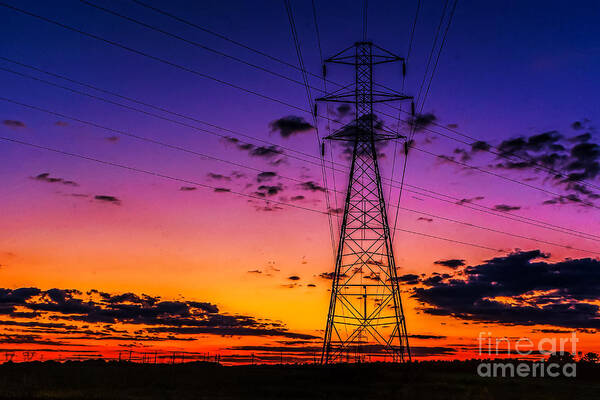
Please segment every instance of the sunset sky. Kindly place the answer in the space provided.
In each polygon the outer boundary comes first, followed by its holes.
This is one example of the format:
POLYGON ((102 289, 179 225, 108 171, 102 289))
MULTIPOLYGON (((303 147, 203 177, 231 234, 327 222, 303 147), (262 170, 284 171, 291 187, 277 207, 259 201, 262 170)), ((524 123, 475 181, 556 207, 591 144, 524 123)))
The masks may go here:
MULTIPOLYGON (((326 318, 334 262, 315 132, 293 43, 283 1, 100 1, 104 11, 79 1, 9 1, 2 6, 0 66, 0 211, 0 349, 23 359, 25 351, 35 351, 35 358, 116 357, 120 351, 222 355, 232 362, 245 361, 251 352, 264 361, 313 357, 319 351, 326 318), (176 20, 143 5, 150 5, 180 18, 176 20), (164 31, 158 32, 112 12, 164 31)), ((578 351, 600 351, 600 340, 594 334, 600 327, 600 216, 599 77, 600 47, 599 4, 590 0, 575 7, 562 1, 493 2, 463 0, 456 8, 409 155, 394 248, 410 342, 418 358, 468 358, 477 356, 477 337, 482 330, 496 337, 568 337, 575 329, 579 335, 578 351)), ((417 1, 389 2, 369 1, 367 39, 406 58, 417 1)), ((362 32, 361 2, 315 1, 323 56, 330 56, 360 40, 362 32)), ((414 33, 404 91, 417 97, 445 1, 422 1, 414 33)), ((321 64, 311 1, 291 1, 306 69, 319 76, 321 64)), ((393 175, 389 215, 393 226, 403 157, 401 142, 394 163, 394 143, 382 148, 381 167, 386 195, 393 175)), ((342 208, 348 161, 342 147, 332 147, 336 173, 328 169, 328 187, 339 191, 331 208, 342 208)), ((377 66, 374 81, 400 91, 403 85, 400 64, 377 66)), ((390 130, 398 127, 398 109, 378 105, 374 112, 390 130)), ((351 111, 329 107, 331 130, 352 121, 351 111)), ((350 68, 332 66, 327 79, 345 85, 353 79, 350 68)), ((321 90, 324 81, 311 75, 309 84, 321 90)), ((327 121, 320 117, 318 134, 327 135, 327 121)), ((409 134, 408 123, 400 121, 399 133, 409 134)))

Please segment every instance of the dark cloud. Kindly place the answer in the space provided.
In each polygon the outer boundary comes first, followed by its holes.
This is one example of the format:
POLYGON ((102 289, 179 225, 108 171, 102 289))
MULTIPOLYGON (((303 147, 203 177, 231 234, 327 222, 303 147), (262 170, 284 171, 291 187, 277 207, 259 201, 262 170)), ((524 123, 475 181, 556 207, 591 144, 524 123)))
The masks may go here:
POLYGON ((413 289, 413 297, 424 304, 422 311, 434 315, 447 315, 462 319, 511 325, 547 325, 570 328, 600 329, 600 306, 596 304, 600 299, 600 261, 593 259, 569 259, 553 263, 546 261, 550 256, 538 250, 518 252, 488 260, 479 265, 467 267, 463 270, 453 274, 433 275, 426 279, 428 287, 420 287, 413 289), (507 297, 512 301, 504 301, 507 297))
POLYGON ((309 287, 316 287, 316 285, 311 283, 310 283, 305 286, 309 287))
POLYGON ((195 187, 185 186, 181 186, 179 190, 182 191, 194 191, 198 189, 195 187))
MULTIPOLYGON (((334 272, 324 272, 320 274, 319 273, 319 277, 323 279, 327 279, 330 280, 334 278, 334 272)), ((348 275, 344 274, 339 275, 342 277, 346 277, 348 275)))
MULTIPOLYGON (((244 315, 233 315, 222 313, 216 305, 208 302, 185 300, 164 300, 159 297, 132 293, 113 294, 92 289, 86 293, 72 289, 56 289, 43 290, 36 288, 27 288, 13 289, 0 288, 0 307, 5 310, 4 316, 22 319, 29 317, 29 321, 1 320, 0 325, 13 326, 30 329, 42 329, 48 333, 58 333, 67 335, 62 339, 94 338, 108 339, 110 334, 114 340, 143 340, 147 341, 170 340, 193 340, 193 338, 179 336, 203 334, 257 336, 276 336, 299 339, 311 339, 315 336, 290 332, 279 322, 256 318, 244 315), (155 336, 162 333, 175 336, 155 336), (78 327, 74 322, 87 324, 78 327), (119 337, 112 334, 119 333, 119 337)), ((0 334, 0 343, 41 343, 37 337, 9 337, 0 334)))
POLYGON ((75 182, 70 180, 66 180, 62 178, 60 178, 50 177, 50 173, 42 173, 32 178, 35 180, 50 183, 58 183, 70 186, 80 186, 75 182))
POLYGON ((313 129, 313 126, 302 118, 302 117, 290 115, 276 120, 271 122, 269 125, 271 129, 271 132, 278 132, 284 138, 288 138, 293 135, 309 131, 313 129))
POLYGON ((398 282, 402 282, 401 283, 413 285, 419 283, 420 278, 418 275, 414 274, 404 274, 406 275, 401 275, 397 277, 398 282))
POLYGON ((415 131, 418 132, 422 131, 425 129, 437 120, 437 117, 432 113, 426 113, 424 114, 419 114, 414 117, 411 119, 411 123, 414 127, 415 131))
POLYGON ((418 216, 417 221, 432 222, 433 222, 433 219, 432 218, 420 217, 419 217, 418 216))
POLYGON ((491 145, 488 143, 484 141, 476 141, 471 144, 471 152, 487 151, 491 149, 491 145))
POLYGON ((291 198, 292 201, 300 201, 305 199, 305 196, 301 195, 296 195, 291 198))
POLYGON ((225 181, 231 181, 231 177, 216 173, 210 172, 208 174, 207 172, 207 177, 212 180, 225 181))
POLYGON ((340 207, 336 208, 331 208, 330 206, 329 211, 330 214, 339 215, 344 213, 344 208, 340 207))
POLYGON ((103 202, 111 203, 116 205, 120 205, 121 203, 120 199, 116 198, 115 196, 105 195, 95 195, 94 198, 96 200, 103 202))
POLYGON ((294 281, 296 281, 300 280, 300 277, 296 275, 291 275, 293 276, 289 276, 287 279, 294 281))
POLYGON ((464 198, 460 200, 459 200, 455 203, 461 205, 465 204, 469 204, 472 203, 476 201, 482 200, 485 198, 482 196, 476 196, 478 197, 468 198, 464 198))
POLYGON ((466 162, 470 160, 471 160, 472 157, 468 151, 461 148, 457 148, 454 150, 454 154, 459 155, 460 155, 460 161, 462 162, 466 162))
POLYGON ((350 105, 345 103, 340 105, 336 108, 336 111, 339 117, 342 118, 352 113, 352 109, 350 105))
POLYGON ((263 272, 261 271, 257 269, 258 270, 251 270, 247 272, 249 273, 260 274, 263 272))
POLYGON ((590 133, 585 133, 573 137, 569 139, 569 141, 574 142, 586 142, 590 140, 591 140, 592 137, 590 133))
POLYGON ((269 163, 273 165, 277 165, 281 164, 285 160, 281 157, 285 153, 279 147, 274 145, 268 146, 256 146, 252 144, 248 143, 242 143, 239 139, 232 137, 227 137, 223 139, 223 143, 234 145, 238 149, 247 153, 249 156, 254 157, 266 159, 269 163))
POLYGON ((575 121, 571 124, 571 128, 575 130, 580 130, 584 128, 583 123, 579 121, 575 121))
POLYGON ((256 179, 258 183, 261 183, 265 181, 269 181, 276 177, 277 177, 277 173, 272 171, 266 171, 257 174, 257 178, 256 179))
POLYGON ((504 204, 494 205, 494 210, 504 212, 516 211, 522 208, 519 206, 513 206, 504 204))
POLYGON ((114 143, 118 142, 121 139, 117 136, 110 136, 105 138, 107 142, 108 141, 114 143))
POLYGON ((26 126, 24 122, 16 120, 3 120, 3 125, 13 128, 25 128, 26 126))
POLYGON ((465 260, 463 259, 448 259, 446 260, 442 260, 434 261, 434 264, 443 266, 454 269, 465 265, 465 260))
POLYGON ((447 337, 448 336, 434 335, 414 334, 410 334, 412 335, 408 335, 408 337, 418 339, 424 340, 428 340, 433 339, 433 340, 440 339, 446 339, 447 337))
POLYGON ((321 186, 317 183, 313 181, 308 181, 306 182, 302 182, 302 183, 298 185, 303 189, 308 191, 315 192, 319 191, 321 192, 325 192, 325 188, 321 186))
POLYGON ((222 187, 216 187, 218 188, 214 188, 214 192, 217 193, 226 193, 231 192, 231 189, 222 187))
POLYGON ((262 197, 270 196, 274 196, 282 192, 284 189, 283 185, 279 184, 275 185, 262 185, 258 186, 257 190, 255 193, 255 195, 262 197))

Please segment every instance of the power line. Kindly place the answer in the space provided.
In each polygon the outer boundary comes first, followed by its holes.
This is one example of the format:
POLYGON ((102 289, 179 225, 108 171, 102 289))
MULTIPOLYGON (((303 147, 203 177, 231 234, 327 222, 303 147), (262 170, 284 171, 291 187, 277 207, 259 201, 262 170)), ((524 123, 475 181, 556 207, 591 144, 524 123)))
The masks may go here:
MULTIPOLYGON (((326 73, 324 63, 323 53, 321 43, 321 39, 317 15, 315 0, 311 0, 313 19, 316 35, 319 53, 320 60, 323 70, 322 76, 323 88, 323 93, 327 93, 327 81, 325 75, 326 73)), ((337 192, 334 163, 333 154, 333 147, 329 146, 330 161, 331 165, 332 173, 332 178, 334 193, 334 199, 336 211, 338 209, 337 192)), ((330 103, 326 103, 326 114, 328 119, 326 123, 327 131, 330 136, 332 132, 329 117, 330 119, 330 103)), ((322 149, 321 153, 325 152, 322 149)), ((321 155, 323 158, 324 156, 322 153, 321 155)))
MULTIPOLYGON (((220 126, 201 121, 194 118, 143 102, 117 93, 104 90, 88 84, 84 83, 25 64, 1 57, 1 59, 57 77, 81 85, 141 104, 156 109, 205 124, 265 143, 280 147, 293 152, 313 158, 317 157, 291 148, 287 148, 268 141, 227 129, 220 126)), ((0 68, 8 72, 14 73, 20 76, 26 77, 80 94, 136 111, 185 126, 199 131, 225 138, 229 137, 224 135, 168 118, 141 110, 116 102, 82 92, 37 78, 8 69, 0 68)), ((530 222, 520 221, 521 222, 548 229, 545 225, 551 226, 560 229, 562 233, 573 235, 573 233, 563 231, 568 231, 580 234, 575 236, 589 239, 589 237, 580 235, 597 236, 567 228, 562 227, 526 217, 522 216, 517 217, 538 223, 543 225, 534 224, 530 222)), ((419 190, 427 191, 443 197, 451 198, 457 202, 461 200, 438 192, 412 185, 406 184, 419 190)), ((285 156, 301 161, 316 165, 320 165, 315 162, 288 154, 285 156)), ((335 168, 334 165, 342 165, 337 163, 332 162, 332 166, 326 168, 331 168, 333 172, 345 172, 335 168)), ((493 215, 514 220, 515 219, 504 214, 490 213, 493 215)), ((421 193, 418 194, 438 200, 445 201, 429 194, 421 193)), ((397 187, 392 184, 399 183, 390 179, 386 179, 391 187, 397 187)), ((39 110, 39 108, 22 103, 16 102, 17 104, 39 110)), ((495 209, 478 205, 491 211, 495 209)), ((479 211, 483 211, 472 207, 467 207, 479 211)), ((440 156, 432 153, 430 155, 440 156)), ((456 205, 467 206, 463 204, 456 205)))
MULTIPOLYGON (((227 36, 208 29, 199 25, 138 0, 132 0, 132 2, 165 16, 214 36, 282 64, 290 67, 299 70, 297 66, 279 58, 230 38, 227 36)), ((532 162, 538 167, 555 174, 559 174, 564 177, 564 173, 558 171, 540 164, 531 158, 525 158, 513 153, 512 157, 532 162)), ((433 121, 432 125, 437 126, 454 133, 477 142, 481 140, 444 126, 433 121)), ((572 178, 573 180, 581 183, 586 186, 594 187, 600 190, 600 187, 581 179, 572 178)), ((394 109, 402 113, 409 114, 408 112, 401 110, 401 108, 385 102, 385 105, 394 109)), ((420 4, 419 0, 412 31, 411 38, 414 32, 420 4)), ((484 150, 501 157, 511 159, 506 155, 492 152, 488 150, 484 150)), ((340 87, 343 86, 336 82, 324 78, 328 82, 340 87)), ((307 71, 309 75, 320 78, 321 76, 311 72, 307 71)), ((435 134, 443 135, 442 134, 427 128, 424 129, 435 134)), ((394 90, 386 86, 379 84, 379 86, 388 90, 394 90)), ((453 140, 458 140, 449 136, 442 135, 453 140)), ((470 143, 459 141, 464 144, 473 145, 470 143)), ((455 9, 457 0, 452 8, 455 9)), ((409 55, 412 47, 409 46, 409 55)), ((435 45, 432 49, 434 52, 435 45)), ((388 114, 383 114, 392 117, 388 114)), ((409 122, 405 120, 402 122, 409 122)), ((318 88, 312 88, 318 90, 318 88)))
MULTIPOLYGON (((324 188, 324 194, 326 202, 326 206, 328 211, 328 219, 333 257, 335 258, 336 250, 333 225, 330 210, 331 210, 327 177, 323 156, 322 145, 319 133, 316 107, 312 114, 318 151, 320 155, 322 177, 324 188)), ((289 0, 284 0, 286 10, 294 44, 305 87, 309 109, 312 109, 314 105, 307 76, 306 70, 303 59, 293 14, 293 10, 289 0)))
MULTIPOLYGON (((98 5, 85 0, 79 0, 81 3, 105 12, 112 15, 123 19, 170 37, 184 42, 190 45, 235 61, 259 70, 297 84, 303 86, 304 83, 288 76, 274 71, 272 70, 231 55, 225 52, 211 48, 196 41, 191 40, 181 36, 136 19, 98 5)), ((310 87, 315 90, 321 90, 317 88, 310 87)))
POLYGON ((455 223, 471 227, 505 235, 518 238, 529 240, 554 246, 565 248, 571 250, 575 250, 588 253, 595 254, 600 254, 600 252, 588 250, 577 248, 570 246, 544 240, 516 234, 491 228, 484 226, 474 224, 464 221, 449 218, 422 211, 415 210, 403 207, 398 208, 409 212, 414 213, 455 223))
POLYGON ((4 3, 0 3, 0 5, 13 10, 44 21, 85 36, 125 50, 132 53, 139 55, 196 75, 236 89, 255 96, 287 106, 306 113, 311 113, 311 111, 276 98, 266 95, 254 90, 245 88, 236 84, 212 76, 199 71, 150 54, 127 46, 122 44, 79 29, 59 22, 4 3))
MULTIPOLYGON (((392 242, 396 233, 395 229, 397 225, 398 213, 405 181, 408 153, 408 143, 404 143, 404 155, 402 175, 400 187, 398 194, 397 204, 392 233, 392 242)), ((404 92, 406 73, 406 65, 409 60, 412 48, 412 45, 421 3, 421 0, 418 0, 409 40, 407 55, 403 67, 402 88, 401 92, 404 92)), ((394 147, 394 155, 392 167, 392 174, 391 179, 393 182, 393 178, 397 155, 397 148, 398 140, 395 140, 394 147)), ((401 104, 398 108, 397 131, 399 134, 402 108, 401 104)), ((391 202, 392 188, 390 185, 389 198, 391 202)))
MULTIPOLYGON (((423 78, 421 82, 416 101, 417 107, 420 100, 424 85, 428 75, 431 62, 437 43, 445 15, 449 0, 445 0, 445 1, 441 17, 435 33, 433 44, 428 57, 424 74, 423 78)), ((412 138, 412 132, 411 134, 411 140, 412 138)))
MULTIPOLYGON (((0 97, 0 100, 6 101, 60 117, 60 118, 72 120, 94 127, 122 135, 134 138, 138 140, 168 148, 172 150, 180 151, 200 157, 233 165, 237 167, 253 170, 259 172, 266 172, 258 168, 251 167, 243 164, 226 160, 195 151, 179 146, 170 144, 135 134, 112 128, 89 121, 84 120, 38 107, 29 105, 0 97)), ((571 247, 571 246, 562 245, 538 239, 496 230, 492 228, 480 226, 432 214, 426 214, 437 218, 454 222, 507 235, 571 249, 591 253, 596 252, 571 247)), ((280 175, 282 178, 302 183, 302 181, 298 179, 280 175)), ((397 207, 396 212, 397 215, 399 209, 403 209, 409 211, 418 212, 407 208, 397 207)), ((331 218, 331 211, 328 213, 331 218)), ((329 205, 326 209, 330 210, 329 205)), ((420 213, 425 215, 424 211, 420 213)), ((395 226, 393 231, 396 231, 395 226)))
MULTIPOLYGON (((170 65, 186 70, 189 72, 193 71, 208 79, 214 80, 225 85, 230 86, 242 91, 285 105, 303 112, 312 114, 310 110, 307 110, 289 103, 231 83, 190 69, 168 61, 127 47, 92 34, 88 34, 75 28, 68 28, 79 33, 98 39, 136 53, 147 56, 158 61, 166 62, 170 65)), ((188 40, 180 36, 176 35, 107 9, 95 5, 84 0, 79 0, 84 3, 120 17, 139 24, 167 35, 197 46, 208 49, 207 47, 188 40)), ((428 94, 439 60, 456 7, 458 0, 455 0, 452 7, 441 45, 440 45, 432 74, 429 81, 425 95, 421 104, 419 114, 423 109, 425 100, 428 94)), ((423 87, 439 34, 441 26, 445 16, 448 0, 446 1, 437 31, 432 49, 429 57, 425 74, 419 93, 417 100, 418 104, 423 87)), ((302 83, 288 77, 250 63, 222 52, 214 51, 220 54, 235 60, 281 77, 285 78, 298 84, 302 83)), ((427 130, 437 134, 468 145, 472 145, 472 143, 467 143, 429 129, 427 130)), ((411 141, 416 131, 416 126, 413 122, 410 137, 411 141)), ((49 22, 55 23, 63 27, 67 26, 42 17, 41 18, 49 22)), ((321 116, 330 121, 329 117, 321 116)), ((382 114, 392 117, 391 115, 383 113, 382 114)), ((307 82, 305 84, 312 88, 307 82)), ((28 13, 30 16, 35 14, 28 13)), ((319 90, 317 87, 312 89, 319 90)), ((401 112, 400 108, 397 109, 401 112)))
POLYGON ((428 96, 433 79, 436 72, 439 61, 444 45, 445 45, 448 32, 457 6, 458 0, 455 0, 451 11, 449 17, 440 47, 437 56, 428 85, 424 96, 421 105, 421 113, 424 106, 427 96, 428 96))
MULTIPOLYGON (((2 140, 52 152, 115 167, 161 178, 211 189, 218 189, 217 187, 194 181, 175 177, 149 170, 146 170, 118 163, 107 161, 92 157, 64 151, 59 149, 49 147, 35 144, 16 139, 4 137, 0 136, 0 140, 2 140)), ((255 196, 245 193, 234 191, 224 192, 276 204, 321 214, 327 214, 328 212, 285 202, 274 200, 267 200, 261 197, 255 196)), ((409 230, 401 229, 397 229, 400 231, 413 234, 446 241, 470 246, 494 251, 501 252, 502 250, 472 243, 460 241, 438 236, 426 234, 409 230)))

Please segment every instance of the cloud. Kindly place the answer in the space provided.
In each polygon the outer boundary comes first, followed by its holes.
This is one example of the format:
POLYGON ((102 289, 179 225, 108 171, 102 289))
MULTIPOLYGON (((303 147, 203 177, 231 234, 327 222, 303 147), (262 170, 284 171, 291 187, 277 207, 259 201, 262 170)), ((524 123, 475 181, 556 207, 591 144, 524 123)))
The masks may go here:
POLYGON ((348 115, 352 114, 352 109, 350 105, 346 103, 339 105, 336 109, 336 111, 339 117, 342 118, 348 115))
POLYGON ((504 212, 516 211, 522 208, 519 206, 513 206, 504 204, 494 205, 494 210, 504 212))
POLYGON ((278 165, 284 162, 284 158, 280 157, 284 154, 283 150, 278 147, 274 145, 268 146, 258 146, 248 143, 241 142, 239 139, 232 137, 225 137, 222 141, 226 144, 234 145, 238 150, 245 152, 250 156, 253 157, 266 159, 271 165, 278 165))
POLYGON ((222 187, 217 187, 212 190, 216 193, 226 193, 231 192, 231 189, 222 187))
POLYGON ((419 217, 418 216, 417 221, 432 222, 433 222, 433 219, 432 218, 420 217, 419 217))
POLYGON ((257 190, 255 193, 255 195, 262 197, 270 196, 274 196, 282 192, 284 189, 283 185, 279 184, 275 185, 262 185, 258 186, 257 190))
MULTIPOLYGON (((141 295, 129 292, 113 294, 93 289, 85 293, 74 289, 50 289, 26 288, 12 289, 0 288, 0 306, 6 311, 2 313, 5 317, 19 318, 19 320, 0 319, 0 325, 19 326, 23 329, 43 329, 43 332, 66 335, 60 339, 71 340, 82 338, 107 339, 110 334, 114 340, 140 340, 151 341, 178 340, 194 340, 189 335, 203 334, 253 336, 275 336, 302 339, 310 339, 316 336, 299 333, 290 332, 279 322, 256 318, 246 315, 222 313, 218 306, 210 302, 181 299, 175 300, 164 300, 157 296, 141 295), (112 334, 119 333, 118 337, 112 334), (175 335, 166 336, 160 334, 175 335)), ((38 337, 8 337, 0 335, 0 342, 9 343, 19 343, 40 342, 38 337)))
POLYGON ((121 205, 121 200, 119 199, 114 196, 106 195, 95 195, 94 198, 96 200, 103 202, 111 203, 117 205, 121 205))
POLYGON ((181 186, 179 190, 182 191, 194 191, 198 189, 195 187, 185 186, 181 186))
POLYGON ((269 181, 276 177, 277 177, 277 173, 272 171, 266 171, 257 174, 257 178, 256 179, 258 183, 261 183, 265 181, 269 181))
POLYGON ((70 180, 66 180, 62 178, 60 178, 50 177, 50 173, 42 173, 32 178, 35 180, 50 183, 59 183, 64 185, 73 186, 80 186, 75 182, 70 180))
POLYGON ((412 335, 408 335, 408 337, 418 339, 424 340, 437 339, 446 339, 447 337, 448 336, 434 335, 414 334, 410 334, 412 335))
POLYGON ((292 201, 300 201, 305 199, 305 196, 301 195, 296 195, 291 198, 292 201))
POLYGON ((438 118, 432 113, 426 113, 424 114, 419 114, 412 118, 410 122, 414 127, 415 131, 418 132, 422 131, 435 122, 438 118))
POLYGON ((120 139, 120 137, 118 136, 109 136, 111 137, 106 137, 105 140, 109 142, 114 143, 118 142, 120 139))
POLYGON ((56 126, 65 127, 69 125, 67 122, 63 121, 58 121, 53 124, 56 126))
POLYGON ((575 130, 580 130, 584 128, 583 123, 579 121, 575 121, 571 124, 571 128, 575 130))
POLYGON ((26 126, 24 122, 16 120, 10 120, 6 119, 8 120, 3 120, 3 125, 13 128, 25 128, 26 126))
POLYGON ((325 188, 321 186, 317 183, 313 181, 306 181, 308 182, 303 182, 299 184, 300 188, 301 188, 308 191, 315 192, 319 191, 321 192, 325 192, 325 188))
POLYGON ((248 271, 248 273, 259 274, 260 274, 263 272, 257 269, 256 270, 252 270, 248 271))
POLYGON ((294 281, 296 281, 300 280, 300 277, 295 275, 291 275, 293 276, 289 276, 287 279, 294 281))
POLYGON ((397 277, 398 282, 401 282, 405 284, 415 284, 419 283, 420 279, 419 275, 413 274, 404 274, 406 275, 401 275, 397 277))
POLYGON ((207 172, 207 177, 212 180, 225 181, 231 181, 231 177, 216 173, 210 172, 208 174, 207 172))
POLYGON ((449 259, 447 260, 442 260, 434 261, 434 264, 439 265, 441 265, 450 268, 455 269, 466 264, 464 259, 449 259))
MULTIPOLYGON (((323 279, 332 280, 334 277, 334 272, 324 272, 319 274, 319 277, 323 279)), ((347 277, 347 275, 345 274, 341 274, 340 277, 347 277)))
POLYGON ((271 132, 278 132, 284 138, 288 138, 295 134, 302 133, 312 130, 313 126, 302 118, 302 117, 290 115, 290 116, 283 117, 271 122, 269 125, 271 129, 271 132))
POLYGON ((426 287, 420 287, 413 289, 412 297, 424 304, 422 311, 432 315, 446 315, 461 319, 510 325, 546 325, 578 329, 600 329, 600 307, 597 303, 600 299, 600 261, 593 259, 568 259, 554 263, 546 261, 550 256, 538 250, 516 252, 508 255, 487 260, 482 264, 468 267, 451 275, 433 275, 428 278, 426 287))
POLYGON ((481 200, 485 199, 484 198, 483 196, 476 196, 478 197, 468 198, 464 198, 460 200, 457 201, 456 204, 460 205, 473 203, 473 202, 481 200))

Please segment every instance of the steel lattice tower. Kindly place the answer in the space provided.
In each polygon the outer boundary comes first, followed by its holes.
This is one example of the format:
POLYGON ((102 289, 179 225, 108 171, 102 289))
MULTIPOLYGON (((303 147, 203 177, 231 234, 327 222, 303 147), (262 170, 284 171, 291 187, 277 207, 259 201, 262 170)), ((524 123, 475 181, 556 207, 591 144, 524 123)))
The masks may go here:
POLYGON ((401 301, 387 215, 378 162, 377 143, 383 141, 404 138, 404 136, 385 131, 378 126, 373 111, 373 103, 411 99, 403 94, 380 91, 373 88, 373 67, 378 64, 401 61, 405 72, 403 59, 369 42, 359 42, 330 58, 326 62, 351 65, 355 68, 355 80, 353 88, 336 91, 316 100, 344 103, 355 102, 355 119, 349 124, 325 138, 344 142, 352 150, 351 165, 334 271, 330 302, 321 362, 326 364, 344 361, 344 357, 355 351, 360 362, 367 354, 389 354, 393 361, 410 361, 410 350, 407 337, 406 324, 401 301))

